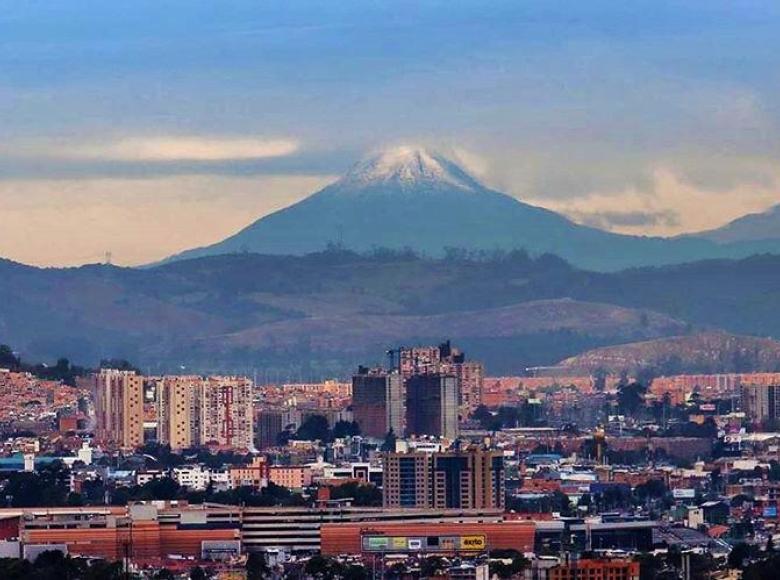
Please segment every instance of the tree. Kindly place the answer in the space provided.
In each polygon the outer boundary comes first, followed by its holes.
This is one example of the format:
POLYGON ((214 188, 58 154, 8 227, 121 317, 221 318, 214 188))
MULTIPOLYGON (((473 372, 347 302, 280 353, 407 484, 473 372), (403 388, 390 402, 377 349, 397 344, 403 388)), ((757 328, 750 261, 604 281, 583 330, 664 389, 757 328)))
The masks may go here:
POLYGON ((99 560, 92 563, 89 567, 84 576, 84 580, 119 580, 125 577, 125 575, 122 562, 108 562, 99 560))
POLYGON ((153 442, 148 442, 138 449, 140 453, 154 458, 160 467, 167 468, 175 467, 184 463, 184 459, 182 454, 173 453, 170 445, 153 442))
POLYGON ((566 494, 556 489, 553 493, 551 498, 553 511, 557 511, 563 516, 567 516, 571 515, 571 503, 569 498, 566 494))
MULTIPOLYGON (((723 479, 721 469, 720 467, 715 467, 711 472, 710 476, 711 480, 711 487, 714 492, 719 492, 722 486, 723 479)), ((771 474, 771 468, 770 471, 771 474)))
POLYGON ((75 507, 81 507, 85 505, 84 497, 79 493, 72 492, 68 494, 66 502, 68 506, 75 507))
POLYGON ((775 580, 777 577, 777 571, 780 566, 780 556, 775 552, 771 556, 745 566, 742 576, 743 580, 775 580))
POLYGON ((661 571, 664 567, 664 563, 661 557, 648 553, 641 553, 636 556, 636 560, 640 563, 640 580, 658 580, 661 571))
POLYGON ((644 395, 646 391, 645 387, 639 383, 634 382, 629 384, 621 385, 618 394, 618 403, 621 413, 628 415, 634 415, 641 407, 644 402, 644 395))
POLYGON ((102 369, 110 369, 124 371, 134 371, 139 374, 143 374, 139 368, 135 366, 125 359, 111 358, 101 359, 99 366, 102 369))
POLYGON ((335 578, 339 576, 341 566, 337 561, 332 558, 317 554, 311 557, 305 565, 304 570, 307 574, 320 578, 335 578))
POLYGON ((332 434, 333 438, 341 438, 349 436, 357 436, 361 434, 360 427, 356 421, 351 422, 342 420, 337 422, 334 426, 332 434))
POLYGON ((328 442, 332 439, 327 418, 321 415, 314 414, 307 417, 298 429, 296 433, 296 438, 300 439, 313 441, 318 440, 324 442, 328 442))
POLYGON ((386 435, 381 447, 381 451, 386 453, 390 453, 395 452, 396 442, 396 436, 393 429, 391 428, 386 435))
POLYGON ((497 576, 498 578, 505 579, 512 578, 513 574, 510 566, 500 560, 491 560, 489 563, 489 572, 491 577, 497 576))
POLYGON ((12 370, 18 370, 21 363, 20 359, 15 355, 11 347, 4 344, 0 344, 0 368, 6 368, 12 370))
POLYGON ((749 545, 743 542, 744 543, 739 543, 734 546, 728 556, 728 564, 730 568, 736 568, 741 569, 745 561, 751 555, 751 549, 749 545))
POLYGON ((478 405, 471 417, 478 422, 483 429, 491 431, 497 430, 496 425, 497 425, 496 418, 485 405, 478 405))
POLYGON ((247 580, 263 580, 270 577, 271 573, 270 569, 266 561, 264 556, 258 553, 250 553, 248 557, 246 565, 247 571, 247 580))
POLYGON ((32 563, 26 560, 5 558, 0 559, 0 577, 4 580, 119 580, 124 576, 121 562, 90 561, 80 558, 73 558, 57 550, 42 552, 32 563))
POLYGON ((422 577, 432 577, 437 575, 446 568, 447 564, 442 556, 431 556, 422 560, 420 564, 420 573, 422 577))
POLYGON ((207 501, 218 503, 236 505, 244 505, 256 507, 285 506, 303 506, 309 504, 299 493, 294 493, 285 487, 270 483, 259 491, 252 486, 243 486, 236 489, 214 492, 207 494, 200 492, 198 498, 199 502, 207 501))
POLYGON ((50 551, 45 551, 38 555, 34 562, 35 574, 32 576, 42 578, 55 578, 74 579, 79 577, 82 571, 77 561, 58 550, 52 550, 50 551))
POLYGON ((354 506, 378 507, 382 507, 382 493, 374 484, 363 484, 356 482, 350 482, 331 488, 331 499, 339 499, 352 498, 354 506))
POLYGON ((11 506, 16 507, 27 507, 60 506, 66 504, 69 485, 69 472, 60 461, 56 461, 40 469, 38 473, 14 472, 8 475, 6 484, 3 493, 11 498, 11 506))
POLYGON ((667 488, 664 482, 659 479, 651 479, 646 482, 637 486, 635 490, 636 495, 641 499, 654 498, 661 498, 668 492, 667 488))
POLYGON ((368 570, 364 566, 356 564, 349 564, 342 569, 341 576, 342 580, 367 580, 369 576, 368 570))

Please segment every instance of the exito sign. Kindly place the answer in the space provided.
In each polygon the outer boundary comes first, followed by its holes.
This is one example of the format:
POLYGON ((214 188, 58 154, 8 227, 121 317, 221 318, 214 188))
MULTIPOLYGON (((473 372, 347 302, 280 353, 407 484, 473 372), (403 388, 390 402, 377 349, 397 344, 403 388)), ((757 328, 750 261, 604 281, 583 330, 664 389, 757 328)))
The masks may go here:
POLYGON ((484 535, 472 535, 468 536, 460 536, 460 550, 476 551, 480 551, 486 549, 486 539, 484 535))

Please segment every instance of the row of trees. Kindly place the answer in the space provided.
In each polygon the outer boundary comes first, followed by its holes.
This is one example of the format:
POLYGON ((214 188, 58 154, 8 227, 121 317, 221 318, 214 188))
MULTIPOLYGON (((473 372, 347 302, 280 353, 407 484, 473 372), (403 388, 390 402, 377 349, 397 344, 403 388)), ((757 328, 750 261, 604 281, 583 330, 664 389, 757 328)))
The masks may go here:
POLYGON ((202 448, 185 449, 179 452, 173 452, 169 445, 150 442, 139 448, 138 452, 154 460, 157 466, 164 468, 170 468, 193 463, 202 464, 210 468, 217 469, 227 465, 246 465, 252 462, 253 455, 248 453, 238 453, 231 451, 219 451, 215 453, 202 448))
POLYGON ((533 405, 527 403, 517 406, 501 406, 494 414, 484 405, 480 405, 475 411, 471 418, 477 421, 483 429, 491 431, 497 431, 506 428, 510 428, 532 426, 537 426, 541 424, 541 420, 538 414, 538 405, 533 405))
MULTIPOLYGON (((40 379, 60 381, 74 387, 76 379, 96 370, 73 364, 66 358, 59 358, 53 366, 41 363, 27 363, 8 345, 0 344, 0 368, 6 368, 16 372, 29 372, 40 379)), ((126 360, 122 359, 102 359, 98 368, 112 368, 122 370, 139 370, 126 360)))
MULTIPOLYGON (((210 485, 206 490, 194 491, 183 487, 169 476, 151 480, 142 485, 110 487, 100 478, 83 481, 79 494, 69 492, 69 470, 58 460, 34 473, 12 472, 6 475, 3 489, 7 505, 14 507, 38 507, 103 505, 108 501, 111 505, 122 506, 132 501, 185 499, 191 503, 213 502, 233 505, 264 506, 300 506, 309 505, 310 501, 301 494, 271 482, 260 490, 247 486, 229 490, 217 491, 210 485)), ((375 485, 353 482, 333 487, 331 493, 333 499, 352 499, 355 506, 382 506, 382 493, 375 485)))
MULTIPOLYGON (((118 487, 109 491, 111 505, 122 506, 132 501, 142 501, 184 499, 193 504, 209 502, 233 505, 244 505, 258 507, 285 506, 302 506, 310 504, 302 495, 284 487, 271 483, 259 490, 247 485, 229 490, 217 491, 210 485, 203 491, 192 491, 182 487, 172 478, 164 477, 151 480, 144 484, 127 487, 118 487)), ((102 505, 105 488, 102 481, 89 482, 81 495, 70 494, 71 505, 95 504, 102 505)))
POLYGON ((308 440, 311 441, 319 440, 325 443, 331 442, 337 438, 360 435, 361 431, 357 422, 339 421, 334 425, 333 429, 330 428, 327 418, 321 415, 315 414, 307 417, 295 432, 288 428, 281 432, 277 437, 277 443, 281 446, 286 445, 290 439, 308 440))
POLYGON ((49 507, 65 505, 69 498, 69 471, 59 460, 40 468, 37 473, 21 472, 11 472, 5 475, 5 483, 3 490, 7 505, 14 507, 49 507))
MULTIPOLYGON (((119 580, 130 577, 121 562, 111 562, 94 559, 87 559, 65 555, 59 551, 49 551, 41 553, 33 563, 23 559, 0 558, 0 577, 4 580, 119 580)), ((266 580, 272 577, 271 572, 263 556, 259 554, 250 554, 246 564, 247 580, 266 580)), ((154 580, 167 580, 182 579, 181 575, 176 576, 169 570, 163 567, 150 577, 154 580)), ((211 575, 199 566, 194 566, 188 573, 189 580, 207 580, 211 575)))
POLYGON ((0 559, 0 577, 4 580, 119 580, 125 577, 123 567, 120 562, 89 561, 85 559, 67 556, 58 551, 48 551, 39 555, 33 563, 26 560, 5 558, 0 559))
MULTIPOLYGON (((576 507, 597 513, 620 509, 625 509, 643 504, 647 505, 661 503, 667 508, 672 502, 671 492, 662 480, 651 480, 632 489, 628 486, 620 484, 608 485, 598 492, 582 494, 576 507)), ((557 490, 552 493, 533 499, 524 499, 511 496, 507 497, 507 509, 522 512, 536 512, 540 513, 559 512, 564 516, 574 515, 574 508, 568 496, 561 491, 557 490)))

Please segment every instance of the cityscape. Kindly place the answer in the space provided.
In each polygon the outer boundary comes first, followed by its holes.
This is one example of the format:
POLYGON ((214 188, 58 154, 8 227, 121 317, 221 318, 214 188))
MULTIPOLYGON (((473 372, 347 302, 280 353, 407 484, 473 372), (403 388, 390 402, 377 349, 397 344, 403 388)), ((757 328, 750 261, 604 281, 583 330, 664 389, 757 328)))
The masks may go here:
POLYGON ((291 576, 501 578, 644 578, 650 569, 656 577, 730 577, 743 565, 749 572, 771 562, 780 498, 780 373, 730 373, 647 377, 565 375, 536 368, 532 376, 490 376, 489 369, 447 340, 440 344, 389 349, 385 366, 358 366, 350 380, 334 379, 318 383, 258 384, 246 376, 145 375, 125 362, 59 379, 43 378, 4 347, 0 387, 4 439, 1 465, 5 505, 0 511, 2 556, 32 560, 46 551, 102 563, 119 575, 189 574, 196 568, 203 577, 282 577, 291 576))
POLYGON ((0 580, 774 580, 780 577, 780 2, 768 0, 219 0, 4 0, 0 22, 0 580))

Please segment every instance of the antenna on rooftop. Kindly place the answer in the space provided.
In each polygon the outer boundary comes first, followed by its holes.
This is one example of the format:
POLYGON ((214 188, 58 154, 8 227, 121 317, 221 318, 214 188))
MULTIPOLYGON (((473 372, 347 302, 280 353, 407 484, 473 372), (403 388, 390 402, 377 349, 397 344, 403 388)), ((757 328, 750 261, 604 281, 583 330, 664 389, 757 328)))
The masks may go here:
POLYGON ((112 252, 109 250, 105 252, 105 265, 111 265, 112 263, 112 252))

